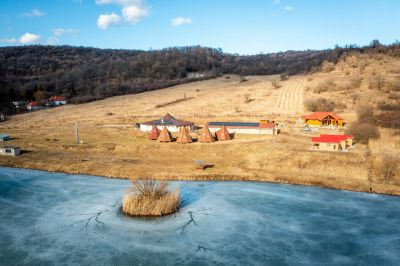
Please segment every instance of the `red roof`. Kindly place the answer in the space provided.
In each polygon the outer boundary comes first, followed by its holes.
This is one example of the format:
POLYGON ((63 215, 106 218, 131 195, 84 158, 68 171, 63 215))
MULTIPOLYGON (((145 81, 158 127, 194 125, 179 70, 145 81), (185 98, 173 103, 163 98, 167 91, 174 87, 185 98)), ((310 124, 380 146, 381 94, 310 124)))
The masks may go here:
POLYGON ((270 122, 266 123, 260 123, 259 126, 261 128, 267 128, 271 129, 275 128, 275 125, 277 125, 273 122, 270 122))
POLYGON ((51 101, 64 101, 67 99, 65 97, 61 96, 55 96, 48 99, 51 101))
POLYGON ((315 112, 313 113, 308 115, 304 115, 300 118, 306 119, 321 120, 323 120, 325 117, 330 116, 337 120, 341 120, 343 119, 342 117, 338 115, 333 112, 315 112))
POLYGON ((311 140, 313 142, 331 143, 340 143, 338 142, 345 140, 352 139, 355 137, 351 135, 330 135, 322 134, 318 137, 312 137, 311 140))
POLYGON ((34 101, 27 104, 30 106, 40 106, 40 104, 38 102, 34 101))

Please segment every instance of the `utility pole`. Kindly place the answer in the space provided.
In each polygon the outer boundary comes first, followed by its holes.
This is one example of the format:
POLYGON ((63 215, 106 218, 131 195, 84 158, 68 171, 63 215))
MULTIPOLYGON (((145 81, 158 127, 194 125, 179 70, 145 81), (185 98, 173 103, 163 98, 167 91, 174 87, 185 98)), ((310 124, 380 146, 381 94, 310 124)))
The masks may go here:
POLYGON ((77 145, 79 144, 79 140, 78 129, 78 123, 76 120, 75 125, 75 141, 77 145))

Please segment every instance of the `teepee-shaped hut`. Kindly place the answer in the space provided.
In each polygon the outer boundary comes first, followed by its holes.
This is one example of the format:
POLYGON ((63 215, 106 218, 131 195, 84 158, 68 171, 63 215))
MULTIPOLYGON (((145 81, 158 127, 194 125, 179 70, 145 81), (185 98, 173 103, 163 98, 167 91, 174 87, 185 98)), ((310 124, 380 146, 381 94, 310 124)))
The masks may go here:
POLYGON ((216 138, 219 140, 217 141, 222 141, 231 140, 231 138, 227 129, 225 125, 223 125, 221 129, 216 132, 216 138))
POLYGON ((172 138, 171 134, 168 130, 167 127, 164 127, 161 132, 157 140, 159 142, 164 142, 164 143, 168 142, 172 142, 172 138))
POLYGON ((152 129, 148 135, 148 139, 151 140, 157 140, 160 134, 160 131, 155 124, 154 126, 153 124, 152 129))
POLYGON ((199 142, 206 143, 210 143, 215 141, 214 137, 212 135, 209 130, 209 128, 207 124, 205 124, 201 133, 199 140, 199 142))
POLYGON ((178 143, 185 144, 192 143, 193 141, 190 135, 189 134, 188 130, 184 127, 180 130, 180 134, 176 141, 178 143))

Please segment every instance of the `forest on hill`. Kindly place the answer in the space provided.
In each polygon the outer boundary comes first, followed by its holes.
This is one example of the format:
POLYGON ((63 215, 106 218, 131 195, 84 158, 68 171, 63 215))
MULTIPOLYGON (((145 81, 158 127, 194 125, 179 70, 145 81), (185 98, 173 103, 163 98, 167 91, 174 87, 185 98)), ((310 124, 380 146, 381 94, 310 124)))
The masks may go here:
POLYGON ((10 102, 20 100, 34 100, 39 90, 39 95, 51 96, 58 95, 67 97, 70 102, 79 103, 101 99, 112 96, 144 92, 201 79, 213 78, 225 74, 254 75, 265 75, 285 73, 289 75, 318 71, 324 61, 336 63, 340 57, 349 52, 356 51, 363 53, 383 53, 392 56, 400 57, 400 44, 382 45, 377 41, 373 41, 370 46, 360 47, 354 46, 338 47, 334 49, 324 50, 289 51, 276 53, 252 55, 241 55, 225 53, 220 49, 196 46, 186 47, 175 47, 152 51, 103 49, 67 46, 27 46, 5 47, 0 48, 0 107, 3 112, 12 112, 10 102))

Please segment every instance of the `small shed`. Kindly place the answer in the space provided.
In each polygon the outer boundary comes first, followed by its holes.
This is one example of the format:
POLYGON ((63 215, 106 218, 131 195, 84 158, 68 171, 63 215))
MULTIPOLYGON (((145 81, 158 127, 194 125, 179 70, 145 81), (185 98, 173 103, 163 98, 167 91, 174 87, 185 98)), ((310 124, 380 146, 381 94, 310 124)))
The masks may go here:
POLYGON ((212 135, 207 124, 206 123, 201 133, 199 140, 199 142, 206 143, 210 143, 215 141, 215 140, 212 135))
POLYGON ((9 135, 7 134, 0 134, 0 142, 3 142, 11 139, 9 135))
POLYGON ((193 141, 187 129, 186 128, 182 128, 180 131, 180 135, 178 137, 176 141, 178 143, 185 144, 192 143, 193 141))
POLYGON ((216 133, 216 137, 218 141, 222 141, 231 140, 230 134, 229 133, 225 125, 223 125, 220 130, 219 129, 216 133))
POLYGON ((21 153, 21 151, 19 147, 13 146, 2 146, 4 147, 0 147, 0 155, 11 156, 19 156, 21 153))
POLYGON ((164 142, 164 143, 168 142, 172 142, 172 136, 170 132, 168 131, 167 127, 164 127, 161 132, 157 140, 159 142, 164 142))
POLYGON ((153 124, 152 129, 148 135, 148 139, 151 140, 157 140, 160 134, 160 131, 155 124, 154 126, 153 124))

